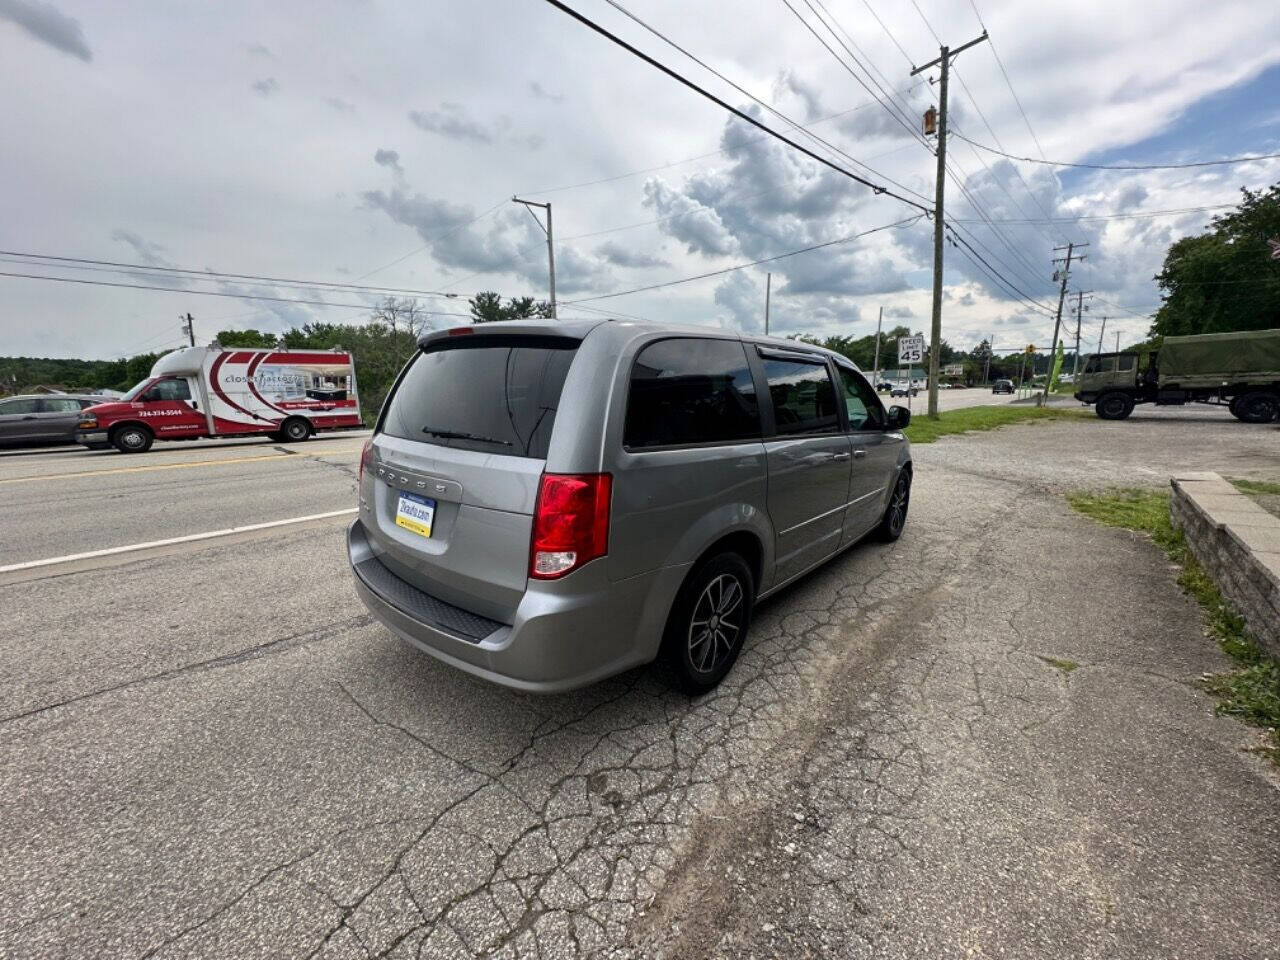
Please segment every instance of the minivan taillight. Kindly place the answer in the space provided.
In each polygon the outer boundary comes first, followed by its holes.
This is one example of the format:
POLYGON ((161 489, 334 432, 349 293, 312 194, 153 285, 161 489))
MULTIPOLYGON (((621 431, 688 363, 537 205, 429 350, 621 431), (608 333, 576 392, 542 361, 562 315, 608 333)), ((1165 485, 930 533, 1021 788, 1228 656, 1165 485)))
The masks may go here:
POLYGON ((534 515, 531 543, 530 576, 536 579, 556 579, 607 553, 611 496, 611 474, 544 474, 541 479, 534 515))

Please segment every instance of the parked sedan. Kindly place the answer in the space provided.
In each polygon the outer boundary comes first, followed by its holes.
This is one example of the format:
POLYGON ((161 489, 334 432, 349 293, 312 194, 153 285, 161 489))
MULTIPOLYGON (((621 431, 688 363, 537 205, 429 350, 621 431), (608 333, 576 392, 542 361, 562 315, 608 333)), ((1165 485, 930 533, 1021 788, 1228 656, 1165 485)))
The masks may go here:
POLYGON ((17 446, 70 443, 75 443, 75 433, 83 409, 104 401, 105 397, 89 395, 49 394, 18 396, 0 399, 0 444, 17 446))
POLYGON ((918 388, 913 385, 909 387, 905 385, 894 385, 891 390, 891 397, 905 397, 909 396, 914 397, 918 395, 918 388))

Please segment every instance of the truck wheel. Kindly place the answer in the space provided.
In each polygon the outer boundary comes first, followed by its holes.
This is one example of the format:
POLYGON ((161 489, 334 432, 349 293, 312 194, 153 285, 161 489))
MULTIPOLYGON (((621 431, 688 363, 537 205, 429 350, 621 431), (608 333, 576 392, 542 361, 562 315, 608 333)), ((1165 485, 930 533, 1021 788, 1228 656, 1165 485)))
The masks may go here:
POLYGON ((111 434, 111 441, 118 451, 125 453, 140 453, 148 451, 153 444, 154 436, 146 426, 129 424, 117 429, 111 434))
POLYGON ((683 691, 693 695, 707 692, 720 683, 741 652, 750 623, 754 599, 754 582, 750 568, 737 552, 725 552, 714 556, 694 571, 681 588, 670 612, 664 635, 663 653, 683 691))
POLYGON ((301 442, 307 440, 311 434, 311 427, 308 421, 302 418, 294 417, 286 420, 283 424, 279 433, 283 440, 290 442, 301 442))
POLYGON ((1230 399, 1228 405, 1229 412, 1238 419, 1240 419, 1240 415, 1238 407, 1238 402, 1240 398, 1238 396, 1230 399))
POLYGON ((1258 391, 1243 395, 1235 400, 1235 414, 1242 422, 1261 424, 1270 423, 1280 415, 1280 396, 1274 393, 1263 391, 1258 391))
POLYGON ((1096 414, 1099 418, 1109 420, 1121 420, 1127 418, 1131 413, 1135 405, 1133 398, 1126 394, 1118 392, 1107 392, 1097 399, 1095 407, 1096 414))

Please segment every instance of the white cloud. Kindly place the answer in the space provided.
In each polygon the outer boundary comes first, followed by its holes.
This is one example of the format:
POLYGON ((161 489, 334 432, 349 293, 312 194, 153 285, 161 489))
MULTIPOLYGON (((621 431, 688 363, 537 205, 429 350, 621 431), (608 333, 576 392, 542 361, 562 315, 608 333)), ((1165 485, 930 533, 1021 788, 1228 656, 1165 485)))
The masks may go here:
MULTIPOLYGON (((0 153, 0 223, 23 224, 25 248, 120 260, 122 226, 145 245, 135 249, 182 266, 325 280, 339 263, 354 277, 395 262, 369 282, 430 289, 451 281, 464 296, 482 283, 506 295, 546 290, 545 241, 524 210, 504 208, 465 226, 467 221, 515 194, 553 203, 561 290, 600 292, 664 281, 851 235, 914 212, 804 159, 741 123, 547 7, 506 0, 459 6, 450 17, 423 21, 406 0, 331 6, 322 18, 295 0, 267 8, 241 0, 219 4, 217 18, 194 21, 179 8, 119 0, 108 17, 80 4, 82 25, 42 0, 0 0, 0 107, 14 136, 0 153), (515 42, 541 53, 535 81, 527 59, 510 55, 515 42), (369 159, 390 142, 399 156, 384 168, 369 159), (600 180, 593 186, 539 195, 537 189, 600 180), (81 61, 92 56, 93 84, 86 83, 81 61), (721 149, 725 152, 677 166, 666 165, 721 149), (392 179, 398 165, 414 182, 392 179)), ((1070 160, 1174 130, 1189 107, 1279 61, 1280 8, 1269 0, 1223 0, 1208 18, 1194 0, 1164 0, 1158 11, 1080 0, 1067 17, 1049 17, 1035 4, 987 0, 978 4, 1048 157, 1070 160)), ((872 168, 866 177, 932 198, 934 159, 877 105, 845 113, 870 99, 780 4, 744 15, 737 2, 708 0, 693 17, 679 0, 652 0, 645 19, 872 168)), ((729 275, 605 302, 634 314, 697 322, 747 322, 761 311, 764 272, 773 271, 774 330, 868 333, 881 305, 928 323, 932 230, 923 222, 729 275)), ((1069 173, 982 157, 955 140, 948 155, 990 216, 1012 220, 1189 207, 1233 201, 1241 184, 1259 187, 1280 178, 1277 162, 1190 171, 1069 173)), ((1048 225, 966 223, 986 257, 1040 301, 1057 304, 1047 257, 1066 236, 1090 243, 1074 283, 1116 304, 1145 309, 1157 302, 1152 278, 1170 240, 1207 224, 1209 211, 1171 219, 1094 220, 1048 225)), ((37 350, 31 331, 56 326, 68 350, 105 357, 159 334, 192 300, 185 292, 151 293, 1 279, 8 309, 0 330, 8 351, 37 350)), ((1051 325, 948 248, 945 336, 960 344, 1009 328, 1021 339, 1046 339, 1051 325)), ((980 45, 960 56, 952 81, 952 118, 966 136, 994 144, 983 117, 1011 154, 1038 155, 990 51, 980 45)), ((908 57, 854 7, 829 5, 894 90, 910 87, 909 62, 935 56, 936 44, 910 4, 875 4, 908 57)), ((943 38, 970 38, 980 29, 968 4, 920 4, 943 38)), ((913 125, 937 93, 926 84, 903 99, 913 125)), ((953 183, 948 185, 948 211, 955 218, 980 220, 953 183)), ((299 317, 339 321, 356 310, 297 307, 299 317)), ((204 310, 215 329, 254 307, 204 310)), ((1188 155, 1221 155, 1220 144, 1187 140, 1188 155)), ((1084 326, 1096 336, 1105 304, 1097 301, 1084 326)), ((1260 148, 1275 144, 1276 126, 1255 128, 1260 148)), ((1146 321, 1132 318, 1106 328, 1140 332, 1146 321)), ((284 321, 261 305, 263 323, 284 321)))

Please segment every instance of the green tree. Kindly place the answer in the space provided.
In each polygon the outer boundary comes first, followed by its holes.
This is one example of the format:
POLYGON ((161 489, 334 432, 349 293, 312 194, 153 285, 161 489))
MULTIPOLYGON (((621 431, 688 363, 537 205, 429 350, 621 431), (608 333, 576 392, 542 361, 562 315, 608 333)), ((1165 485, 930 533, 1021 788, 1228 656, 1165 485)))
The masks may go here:
POLYGON ((532 297, 510 297, 504 305, 499 294, 492 291, 483 291, 470 299, 469 304, 471 315, 475 323, 499 322, 533 317, 542 318, 550 318, 551 314, 549 301, 537 301, 532 297))
POLYGON ((219 332, 214 339, 224 347, 232 347, 256 349, 275 348, 278 344, 278 338, 275 334, 261 332, 255 329, 245 330, 224 330, 219 332))
POLYGON ((1280 262, 1271 259, 1268 240, 1280 238, 1280 183, 1258 192, 1242 189, 1243 200, 1235 210, 1214 219, 1209 233, 1180 239, 1169 247, 1161 273, 1156 276, 1164 301, 1155 316, 1149 332, 1149 337, 1275 328, 1280 325, 1280 262))

